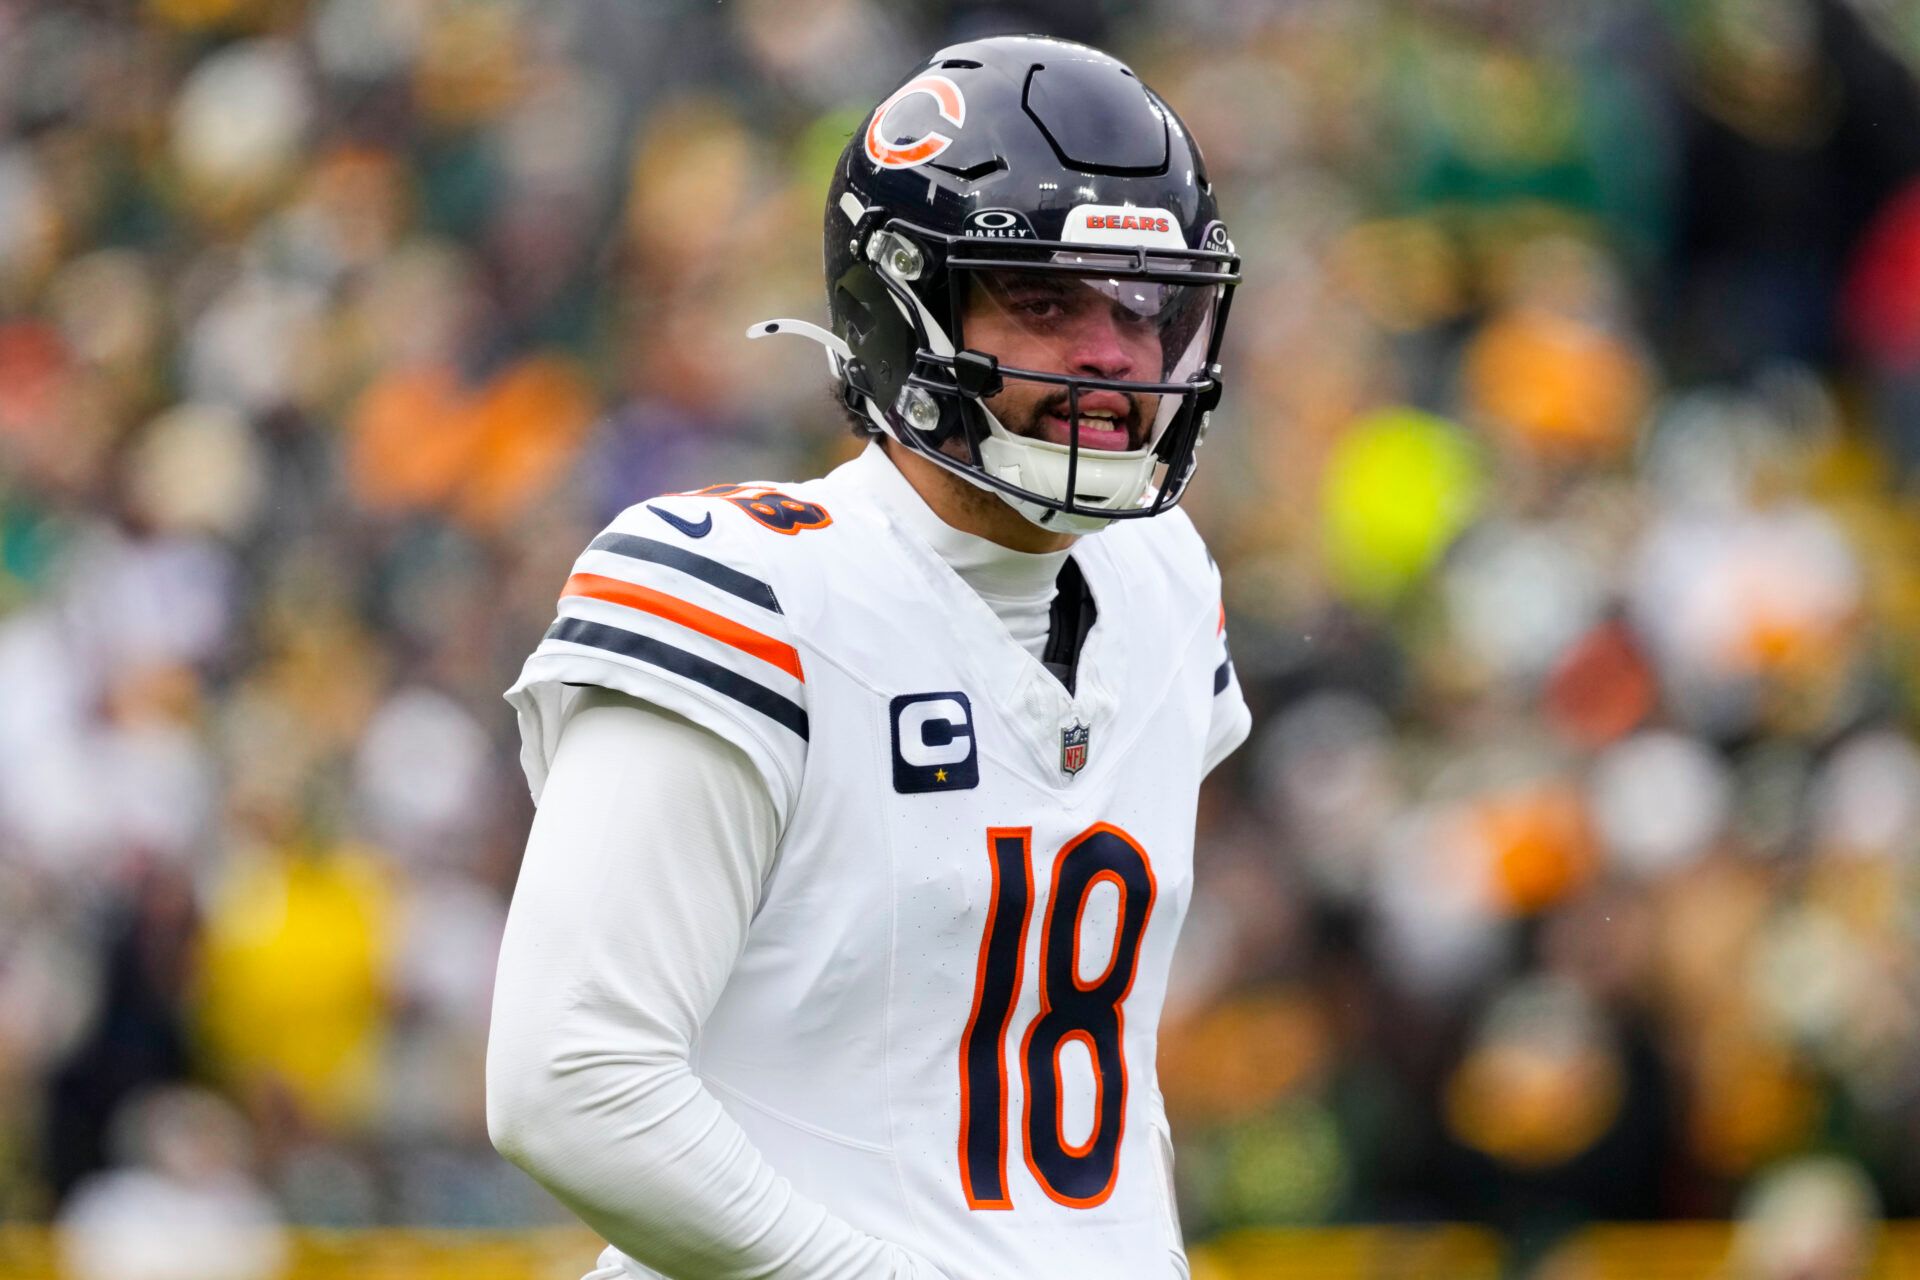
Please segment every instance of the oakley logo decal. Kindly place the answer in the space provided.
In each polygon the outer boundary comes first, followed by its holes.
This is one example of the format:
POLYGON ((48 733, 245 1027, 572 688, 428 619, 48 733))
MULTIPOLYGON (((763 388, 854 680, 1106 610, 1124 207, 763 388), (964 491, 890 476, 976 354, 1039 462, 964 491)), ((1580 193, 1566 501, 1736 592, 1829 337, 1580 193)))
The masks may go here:
POLYGON ((983 209, 969 214, 964 224, 965 234, 971 237, 990 239, 1035 239, 1035 233, 1022 215, 1016 211, 1003 209, 983 209))
POLYGON ((941 118, 957 129, 964 125, 966 110, 965 99, 958 86, 946 76, 930 74, 915 78, 890 96, 874 113, 864 138, 867 157, 877 166, 890 169, 910 168, 924 164, 941 154, 954 141, 949 135, 932 130, 920 137, 898 142, 890 141, 883 124, 895 107, 910 97, 922 94, 933 98, 941 118))

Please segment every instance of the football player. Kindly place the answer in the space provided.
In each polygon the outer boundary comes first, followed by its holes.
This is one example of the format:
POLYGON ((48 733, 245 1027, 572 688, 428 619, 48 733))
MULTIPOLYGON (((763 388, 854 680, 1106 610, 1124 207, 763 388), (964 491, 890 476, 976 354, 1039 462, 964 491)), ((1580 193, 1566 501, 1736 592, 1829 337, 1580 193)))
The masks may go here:
POLYGON ((1219 345, 1238 266, 1198 149, 1174 113, 1117 60, 1074 43, 1031 37, 985 39, 941 50, 878 106, 841 156, 824 215, 830 328, 778 319, 750 331, 819 341, 868 449, 824 478, 797 484, 732 483, 637 503, 590 543, 564 586, 557 619, 511 690, 537 810, 501 954, 488 1063, 488 1117, 495 1144, 609 1240, 597 1277, 1161 1277, 1186 1273, 1172 1189, 1170 1137, 1155 1074, 1157 1023, 1190 886, 1197 787, 1248 732, 1248 716, 1226 648, 1217 572, 1178 502, 1220 392, 1219 345))

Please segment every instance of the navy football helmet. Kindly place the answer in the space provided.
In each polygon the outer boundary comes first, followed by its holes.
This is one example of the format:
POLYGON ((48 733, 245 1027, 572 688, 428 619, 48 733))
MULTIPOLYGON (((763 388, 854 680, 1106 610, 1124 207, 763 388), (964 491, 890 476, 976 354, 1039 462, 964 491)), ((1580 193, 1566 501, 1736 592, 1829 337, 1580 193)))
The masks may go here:
POLYGON ((749 334, 796 333, 826 345, 847 407, 878 432, 1001 496, 1036 524, 1083 533, 1116 519, 1150 516, 1180 500, 1221 387, 1217 355, 1240 265, 1217 208, 1200 151, 1172 110, 1119 61, 1086 46, 1045 37, 995 37, 944 48, 911 74, 867 119, 839 159, 826 207, 824 245, 831 332, 791 319, 763 322, 749 334))

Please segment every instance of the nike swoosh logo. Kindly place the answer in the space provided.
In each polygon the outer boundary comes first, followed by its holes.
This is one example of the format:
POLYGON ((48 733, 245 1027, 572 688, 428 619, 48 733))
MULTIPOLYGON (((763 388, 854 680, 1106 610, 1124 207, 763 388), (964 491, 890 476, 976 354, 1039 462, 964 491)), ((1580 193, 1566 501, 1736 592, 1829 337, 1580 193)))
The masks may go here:
POLYGON ((699 538, 706 536, 712 529, 712 513, 706 513, 699 522, 690 521, 657 507, 649 505, 648 510, 688 537, 699 538))

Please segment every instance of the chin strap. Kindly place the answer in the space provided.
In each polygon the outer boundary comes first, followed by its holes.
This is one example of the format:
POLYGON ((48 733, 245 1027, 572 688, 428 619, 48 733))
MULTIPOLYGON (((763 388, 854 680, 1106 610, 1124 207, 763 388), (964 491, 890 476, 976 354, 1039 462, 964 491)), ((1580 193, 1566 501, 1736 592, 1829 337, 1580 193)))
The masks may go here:
POLYGON ((812 323, 793 319, 773 319, 759 322, 748 327, 745 335, 750 339, 789 334, 813 341, 825 348, 828 354, 830 369, 837 378, 852 359, 851 350, 845 341, 830 331, 812 323))

